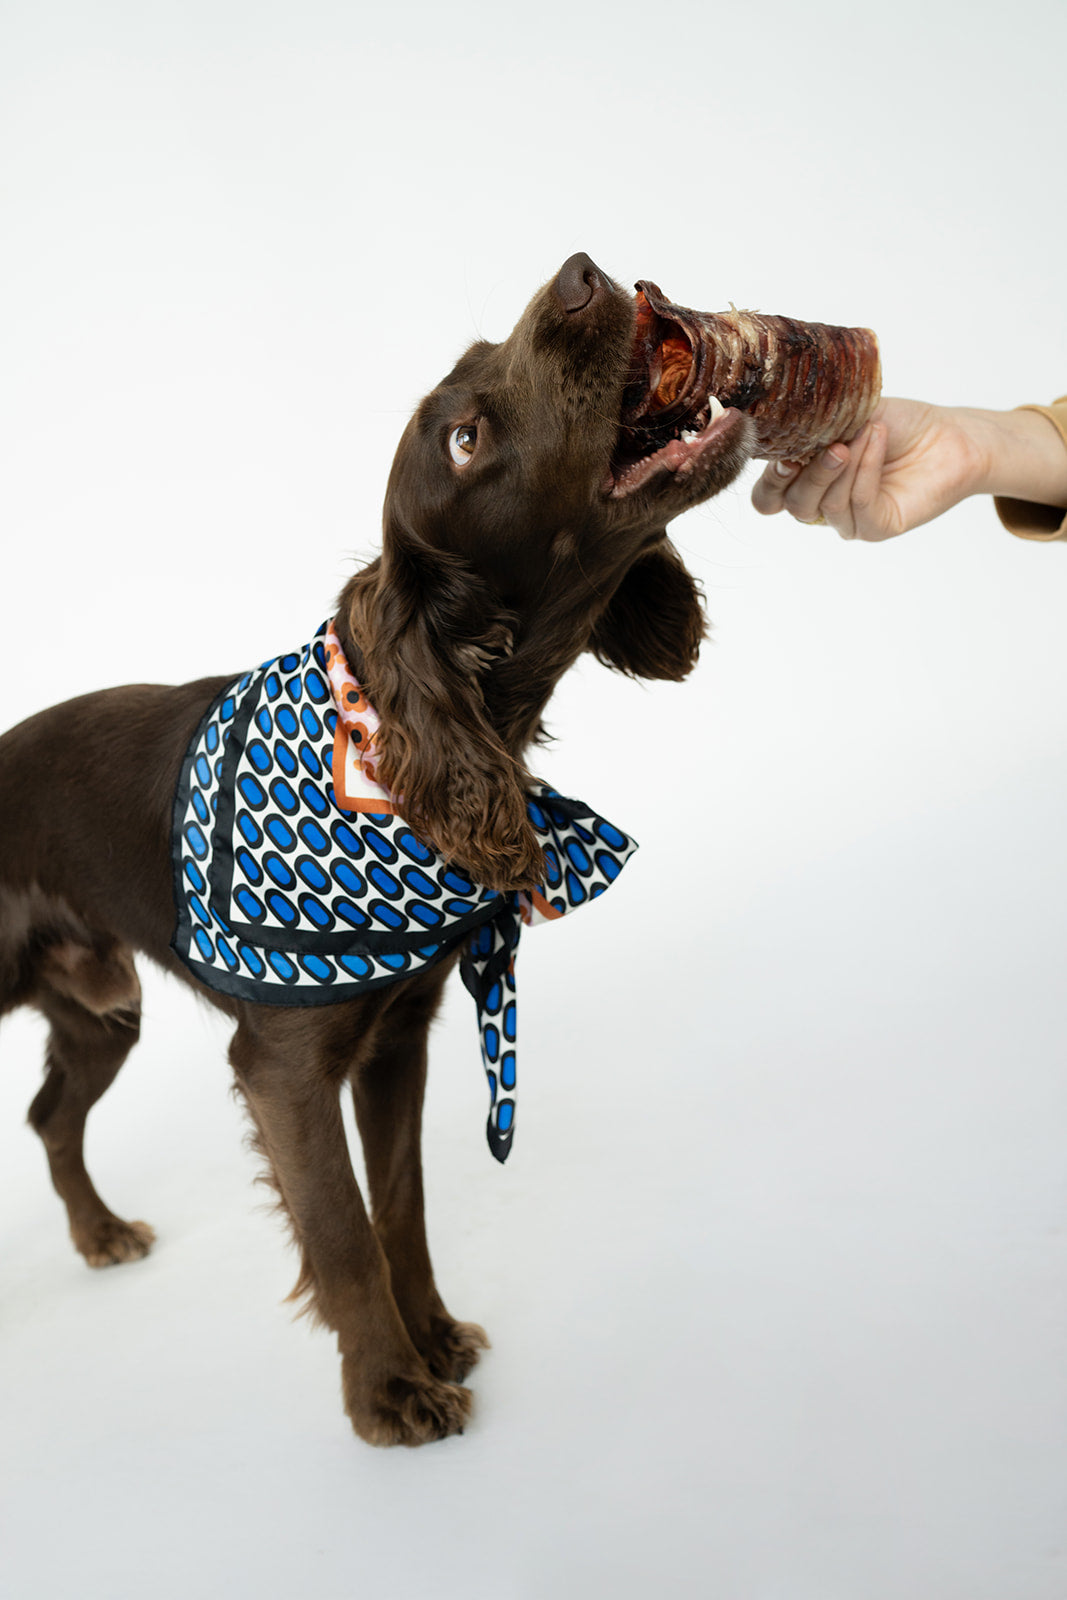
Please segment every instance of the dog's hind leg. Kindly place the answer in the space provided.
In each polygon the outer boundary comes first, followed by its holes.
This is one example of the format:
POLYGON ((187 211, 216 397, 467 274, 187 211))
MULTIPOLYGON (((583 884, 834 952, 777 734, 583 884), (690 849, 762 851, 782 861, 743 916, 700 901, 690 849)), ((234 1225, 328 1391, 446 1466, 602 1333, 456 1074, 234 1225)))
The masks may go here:
POLYGON ((427 1069, 427 1037, 429 1024, 438 1005, 442 983, 438 980, 421 989, 412 983, 398 989, 372 1053, 352 1074, 352 1089, 357 1123, 364 1152, 374 1227, 388 1260, 393 1295, 415 1346, 435 1376, 457 1383, 467 1376, 490 1341, 478 1324, 457 1322, 446 1309, 434 1281, 425 1228, 421 1149, 421 1120, 427 1069))
POLYGON ((86 1170, 82 1151, 87 1113, 113 1081, 140 1033, 140 987, 129 950, 113 941, 97 941, 90 945, 66 939, 47 948, 40 957, 31 1003, 50 1022, 45 1082, 30 1107, 29 1121, 44 1142, 54 1186, 66 1206, 73 1243, 91 1267, 101 1267, 144 1257, 154 1240, 153 1230, 142 1221, 127 1222, 113 1213, 98 1195, 86 1170))

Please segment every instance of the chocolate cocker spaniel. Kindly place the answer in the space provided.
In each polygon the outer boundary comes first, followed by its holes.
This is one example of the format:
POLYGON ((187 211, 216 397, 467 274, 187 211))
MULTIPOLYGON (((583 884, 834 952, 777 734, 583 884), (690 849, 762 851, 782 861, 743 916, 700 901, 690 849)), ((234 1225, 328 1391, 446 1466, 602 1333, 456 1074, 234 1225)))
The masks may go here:
POLYGON ((631 845, 585 807, 535 785, 523 763, 555 684, 583 651, 634 677, 682 680, 694 666, 705 628, 697 588, 665 535, 669 521, 730 483, 752 451, 752 423, 738 411, 705 406, 653 426, 639 403, 656 383, 655 356, 635 344, 635 302, 585 255, 574 255, 537 295, 504 343, 477 342, 420 405, 401 438, 385 493, 383 553, 347 583, 333 617, 305 647, 248 672, 173 687, 136 685, 88 695, 33 716, 0 738, 0 1013, 29 1004, 50 1024, 45 1080, 30 1109, 77 1248, 94 1267, 137 1259, 151 1248, 152 1229, 117 1217, 99 1197, 82 1161, 84 1122, 139 1036, 140 990, 132 955, 143 952, 228 1014, 236 1025, 229 1058, 302 1260, 296 1295, 339 1337, 345 1407, 356 1431, 372 1444, 418 1444, 462 1431, 472 1398, 462 1383, 487 1341, 481 1329, 449 1315, 435 1285, 424 1230, 420 1140, 427 1034, 449 972, 459 963, 478 1002, 491 1096, 490 1145, 501 1160, 510 1146, 514 1103, 513 955, 521 922, 557 915, 607 887, 631 845), (366 1161, 370 1214, 354 1178, 339 1108, 343 1083, 350 1083, 366 1161))

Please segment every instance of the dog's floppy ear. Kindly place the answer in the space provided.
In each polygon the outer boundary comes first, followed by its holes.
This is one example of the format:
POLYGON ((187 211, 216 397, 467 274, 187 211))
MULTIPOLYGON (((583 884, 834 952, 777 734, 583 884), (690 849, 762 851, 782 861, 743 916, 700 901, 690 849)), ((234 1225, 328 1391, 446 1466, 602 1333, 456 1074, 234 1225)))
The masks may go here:
POLYGON ((484 667, 511 647, 511 618, 497 605, 489 588, 459 556, 432 548, 393 518, 387 528, 384 557, 353 580, 342 598, 351 634, 363 654, 365 687, 381 721, 378 745, 381 777, 414 830, 481 883, 500 890, 531 886, 543 878, 543 855, 525 809, 528 774, 508 753, 487 720, 480 679, 484 667))
POLYGON ((595 624, 588 648, 605 665, 638 678, 682 680, 697 663, 700 646, 707 632, 701 592, 673 546, 665 540, 632 564, 608 605, 595 624))

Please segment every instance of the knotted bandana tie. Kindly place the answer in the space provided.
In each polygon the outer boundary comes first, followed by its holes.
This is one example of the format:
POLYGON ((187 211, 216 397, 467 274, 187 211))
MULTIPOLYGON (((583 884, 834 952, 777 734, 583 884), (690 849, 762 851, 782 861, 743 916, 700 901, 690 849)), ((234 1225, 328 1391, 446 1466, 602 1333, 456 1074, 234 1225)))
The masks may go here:
POLYGON ((413 834, 376 778, 377 716, 350 672, 330 623, 300 650, 270 660, 226 687, 204 715, 184 759, 174 806, 173 855, 177 923, 171 949, 208 988, 259 1004, 309 1006, 341 1002, 411 975, 462 946, 461 975, 477 1004, 483 1061, 490 1088, 488 1143, 497 1160, 506 1160, 514 1133, 516 1074, 516 998, 514 960, 523 924, 552 921, 605 892, 637 845, 584 805, 537 783, 528 797, 527 812, 545 850, 545 880, 532 891, 503 893, 478 884, 413 834))

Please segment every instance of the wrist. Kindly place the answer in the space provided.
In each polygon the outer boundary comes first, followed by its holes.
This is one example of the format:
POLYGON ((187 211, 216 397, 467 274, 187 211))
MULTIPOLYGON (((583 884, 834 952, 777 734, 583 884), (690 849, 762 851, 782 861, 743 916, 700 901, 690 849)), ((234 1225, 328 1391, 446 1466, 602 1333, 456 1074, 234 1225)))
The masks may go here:
POLYGON ((1067 508, 1067 442, 1054 422, 1040 410, 1022 408, 1012 411, 971 411, 961 415, 961 424, 975 442, 979 461, 974 492, 1051 506, 1067 508))

